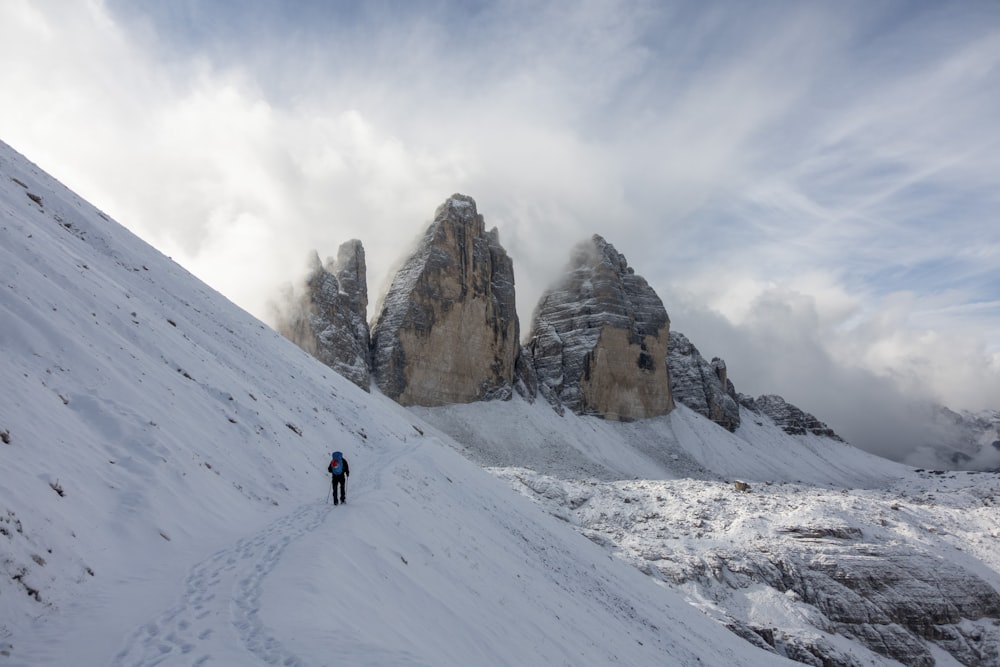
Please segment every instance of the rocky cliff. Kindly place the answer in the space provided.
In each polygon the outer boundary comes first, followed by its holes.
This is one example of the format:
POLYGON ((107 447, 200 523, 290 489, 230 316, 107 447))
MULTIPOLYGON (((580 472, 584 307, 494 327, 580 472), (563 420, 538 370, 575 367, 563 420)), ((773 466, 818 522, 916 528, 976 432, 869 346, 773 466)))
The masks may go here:
POLYGON ((682 333, 670 331, 667 361, 673 398, 732 432, 740 426, 739 404, 733 383, 728 379, 725 361, 714 357, 711 362, 705 360, 696 347, 682 333))
POLYGON ((437 208, 434 220, 416 249, 396 275, 372 327, 373 377, 382 392, 404 405, 434 406, 510 397, 519 347, 519 324, 515 308, 513 263, 500 243, 496 228, 488 231, 472 197, 456 194, 437 208))
POLYGON ((277 328, 280 333, 333 369, 367 391, 370 387, 369 332, 367 321, 367 291, 365 254, 361 241, 351 240, 341 245, 336 260, 328 258, 325 265, 321 263, 318 254, 314 254, 305 290, 278 319, 277 328))
POLYGON ((669 320, 661 300, 643 278, 635 274, 623 255, 601 237, 596 235, 574 248, 564 278, 543 295, 536 309, 528 346, 536 373, 538 390, 554 404, 564 406, 578 413, 626 421, 651 417, 669 412, 673 407, 666 365, 668 344, 669 320))

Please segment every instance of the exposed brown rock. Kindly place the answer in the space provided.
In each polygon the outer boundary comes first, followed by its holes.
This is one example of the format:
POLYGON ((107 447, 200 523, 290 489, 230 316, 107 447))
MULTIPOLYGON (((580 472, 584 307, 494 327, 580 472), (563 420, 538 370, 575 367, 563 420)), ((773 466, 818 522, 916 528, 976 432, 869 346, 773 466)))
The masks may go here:
POLYGON ((499 242, 496 227, 488 232, 472 198, 456 193, 437 209, 434 220, 417 248, 397 274, 372 328, 373 374, 380 391, 404 405, 433 406, 510 397, 519 347, 519 324, 516 312, 512 261, 499 242))

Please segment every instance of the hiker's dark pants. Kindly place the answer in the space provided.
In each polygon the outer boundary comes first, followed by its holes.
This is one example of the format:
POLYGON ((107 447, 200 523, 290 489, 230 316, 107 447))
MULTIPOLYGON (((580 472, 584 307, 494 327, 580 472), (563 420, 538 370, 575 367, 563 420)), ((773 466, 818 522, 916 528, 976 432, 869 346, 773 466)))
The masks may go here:
POLYGON ((342 502, 346 501, 346 474, 332 475, 332 483, 333 489, 332 493, 334 501, 336 502, 338 498, 338 484, 339 486, 339 500, 342 502))

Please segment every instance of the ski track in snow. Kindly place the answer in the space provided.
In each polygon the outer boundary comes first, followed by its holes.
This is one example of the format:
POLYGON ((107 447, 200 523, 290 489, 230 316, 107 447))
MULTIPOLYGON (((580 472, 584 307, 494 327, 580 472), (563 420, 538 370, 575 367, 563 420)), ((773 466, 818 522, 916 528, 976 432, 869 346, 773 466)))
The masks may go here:
POLYGON ((278 563, 286 546, 321 525, 333 507, 325 502, 315 502, 301 506, 291 514, 281 517, 256 534, 241 540, 194 566, 184 582, 184 595, 179 603, 133 632, 124 649, 117 654, 113 663, 117 667, 150 667, 167 663, 186 664, 196 667, 209 663, 214 656, 204 648, 213 638, 213 628, 218 628, 217 615, 230 614, 232 627, 245 649, 267 664, 291 666, 305 665, 280 640, 270 634, 259 617, 262 582, 278 563))

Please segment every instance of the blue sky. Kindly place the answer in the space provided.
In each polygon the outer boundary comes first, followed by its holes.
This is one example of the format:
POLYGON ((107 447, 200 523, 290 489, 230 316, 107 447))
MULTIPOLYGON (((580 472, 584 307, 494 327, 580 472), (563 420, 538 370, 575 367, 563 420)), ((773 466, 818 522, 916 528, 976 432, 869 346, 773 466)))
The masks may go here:
POLYGON ((1000 4, 994 2, 277 2, 8 0, 0 5, 0 91, 0 137, 254 314, 266 319, 278 287, 299 277, 311 250, 333 256, 341 242, 359 237, 367 248, 372 301, 441 201, 455 191, 471 195, 514 259, 522 332, 528 329, 534 304, 579 240, 600 232, 662 296, 673 324, 709 357, 724 357, 739 391, 781 394, 876 450, 894 438, 854 425, 905 412, 909 400, 931 398, 957 409, 1000 409, 1000 4))

